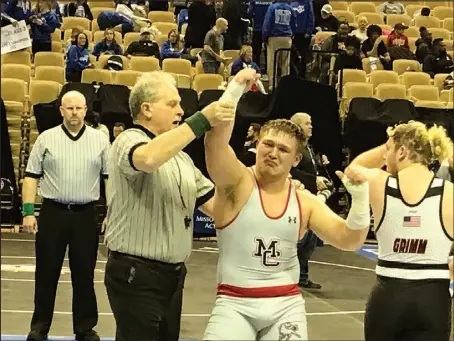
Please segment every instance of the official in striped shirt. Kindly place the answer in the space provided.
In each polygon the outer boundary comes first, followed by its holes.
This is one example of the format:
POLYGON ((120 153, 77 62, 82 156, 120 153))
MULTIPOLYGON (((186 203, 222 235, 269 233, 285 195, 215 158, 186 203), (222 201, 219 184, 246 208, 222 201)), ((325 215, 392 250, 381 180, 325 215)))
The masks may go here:
POLYGON ((214 103, 193 115, 180 124, 183 114, 180 97, 172 75, 157 71, 141 75, 131 92, 129 104, 135 127, 126 130, 115 139, 109 157, 108 209, 105 240, 110 253, 106 267, 105 283, 110 304, 117 324, 116 341, 149 341, 156 340, 177 341, 179 336, 183 289, 186 272, 185 262, 188 258, 192 249, 193 227, 192 218, 196 207, 209 215, 212 208, 213 184, 201 174, 187 154, 181 150, 193 140, 200 137, 213 126, 234 118, 234 105, 214 103))
POLYGON ((100 184, 102 176, 107 177, 107 160, 110 144, 106 134, 83 124, 87 109, 85 97, 80 92, 72 91, 63 95, 60 110, 63 117, 63 124, 45 131, 38 136, 30 155, 23 184, 23 225, 25 229, 36 234, 35 308, 27 340, 46 340, 51 325, 58 281, 67 247, 69 246, 69 260, 73 289, 73 326, 77 341, 98 341, 99 337, 93 329, 97 323, 98 318, 97 305, 94 287, 94 271, 97 257, 98 241, 97 215, 95 205, 100 196, 100 184), (34 213, 34 204, 37 191, 43 199, 38 225, 34 213))

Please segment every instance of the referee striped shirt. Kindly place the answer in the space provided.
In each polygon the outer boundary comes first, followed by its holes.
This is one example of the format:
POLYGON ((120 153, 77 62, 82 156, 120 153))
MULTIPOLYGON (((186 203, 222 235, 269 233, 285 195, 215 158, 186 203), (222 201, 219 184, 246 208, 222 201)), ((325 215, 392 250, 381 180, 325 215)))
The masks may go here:
POLYGON ((38 185, 38 193, 41 197, 66 204, 83 204, 99 200, 100 195, 100 178, 108 174, 107 164, 110 142, 103 132, 84 125, 77 135, 73 136, 63 124, 45 131, 39 135, 31 151, 26 170, 25 176, 40 179, 38 185))
POLYGON ((108 207, 105 240, 109 250, 169 263, 178 263, 183 262, 189 257, 192 247, 194 209, 200 206, 211 198, 214 193, 214 186, 195 166, 187 153, 181 152, 149 174, 138 170, 134 166, 132 160, 133 153, 136 148, 148 143, 155 136, 142 126, 137 124, 134 128, 126 130, 117 137, 112 146, 109 158, 108 207), (190 223, 187 218, 191 219, 190 223))

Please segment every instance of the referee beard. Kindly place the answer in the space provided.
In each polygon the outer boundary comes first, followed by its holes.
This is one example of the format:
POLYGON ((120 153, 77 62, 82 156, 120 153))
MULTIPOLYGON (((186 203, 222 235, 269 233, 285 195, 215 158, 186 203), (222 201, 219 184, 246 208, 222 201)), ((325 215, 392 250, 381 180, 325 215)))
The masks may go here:
POLYGON ((105 240, 109 252, 105 276, 107 294, 116 323, 116 341, 177 341, 179 337, 184 284, 186 273, 185 262, 192 251, 193 227, 192 219, 195 207, 208 215, 212 214, 214 186, 194 165, 189 156, 181 150, 191 142, 203 136, 206 131, 226 120, 233 121, 235 112, 233 105, 213 103, 182 122, 183 111, 180 104, 181 99, 172 76, 160 71, 142 74, 131 91, 129 101, 130 110, 135 125, 118 136, 113 143, 109 159, 109 187, 107 198, 108 207, 105 240))
POLYGON ((84 125, 84 118, 87 110, 85 97, 80 92, 70 91, 62 97, 60 110, 63 117, 63 124, 45 131, 39 135, 32 149, 25 174, 22 196, 23 202, 23 228, 36 234, 35 248, 36 258, 34 312, 31 323, 31 330, 27 337, 28 341, 36 341, 47 340, 53 316, 57 287, 67 246, 73 291, 72 305, 73 329, 77 341, 100 341, 99 335, 92 329, 97 325, 98 317, 97 304, 94 287, 94 270, 96 265, 99 240, 96 205, 100 195, 100 182, 103 175, 107 175, 107 156, 110 145, 105 133, 84 125), (34 205, 38 187, 38 180, 40 185, 38 194, 43 198, 38 224, 34 214, 34 205))

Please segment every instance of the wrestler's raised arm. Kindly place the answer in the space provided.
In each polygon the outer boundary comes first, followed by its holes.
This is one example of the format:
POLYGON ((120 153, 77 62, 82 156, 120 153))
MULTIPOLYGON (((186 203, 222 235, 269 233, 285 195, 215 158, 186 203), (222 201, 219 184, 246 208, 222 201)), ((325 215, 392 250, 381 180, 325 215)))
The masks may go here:
MULTIPOLYGON (((226 189, 230 188, 234 189, 240 182, 247 169, 237 158, 229 143, 234 125, 234 121, 229 121, 212 128, 205 136, 205 152, 207 169, 210 177, 218 189, 226 189)), ((218 110, 236 110, 236 106, 243 93, 249 90, 252 85, 260 76, 252 69, 244 69, 238 73, 230 83, 227 89, 218 102, 218 110)))

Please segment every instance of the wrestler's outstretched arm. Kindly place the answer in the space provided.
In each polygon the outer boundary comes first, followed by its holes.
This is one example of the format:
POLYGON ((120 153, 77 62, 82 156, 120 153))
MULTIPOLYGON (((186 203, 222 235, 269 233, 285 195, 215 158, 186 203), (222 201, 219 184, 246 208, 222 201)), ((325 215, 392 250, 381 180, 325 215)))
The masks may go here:
MULTIPOLYGON (((217 190, 234 190, 241 180, 247 169, 238 159, 229 144, 234 125, 234 121, 229 121, 212 128, 205 136, 205 152, 207 169, 210 177, 216 186, 217 190)), ((236 106, 243 93, 249 90, 252 85, 260 76, 252 69, 242 69, 229 84, 225 92, 218 102, 219 110, 236 110, 236 106)))

